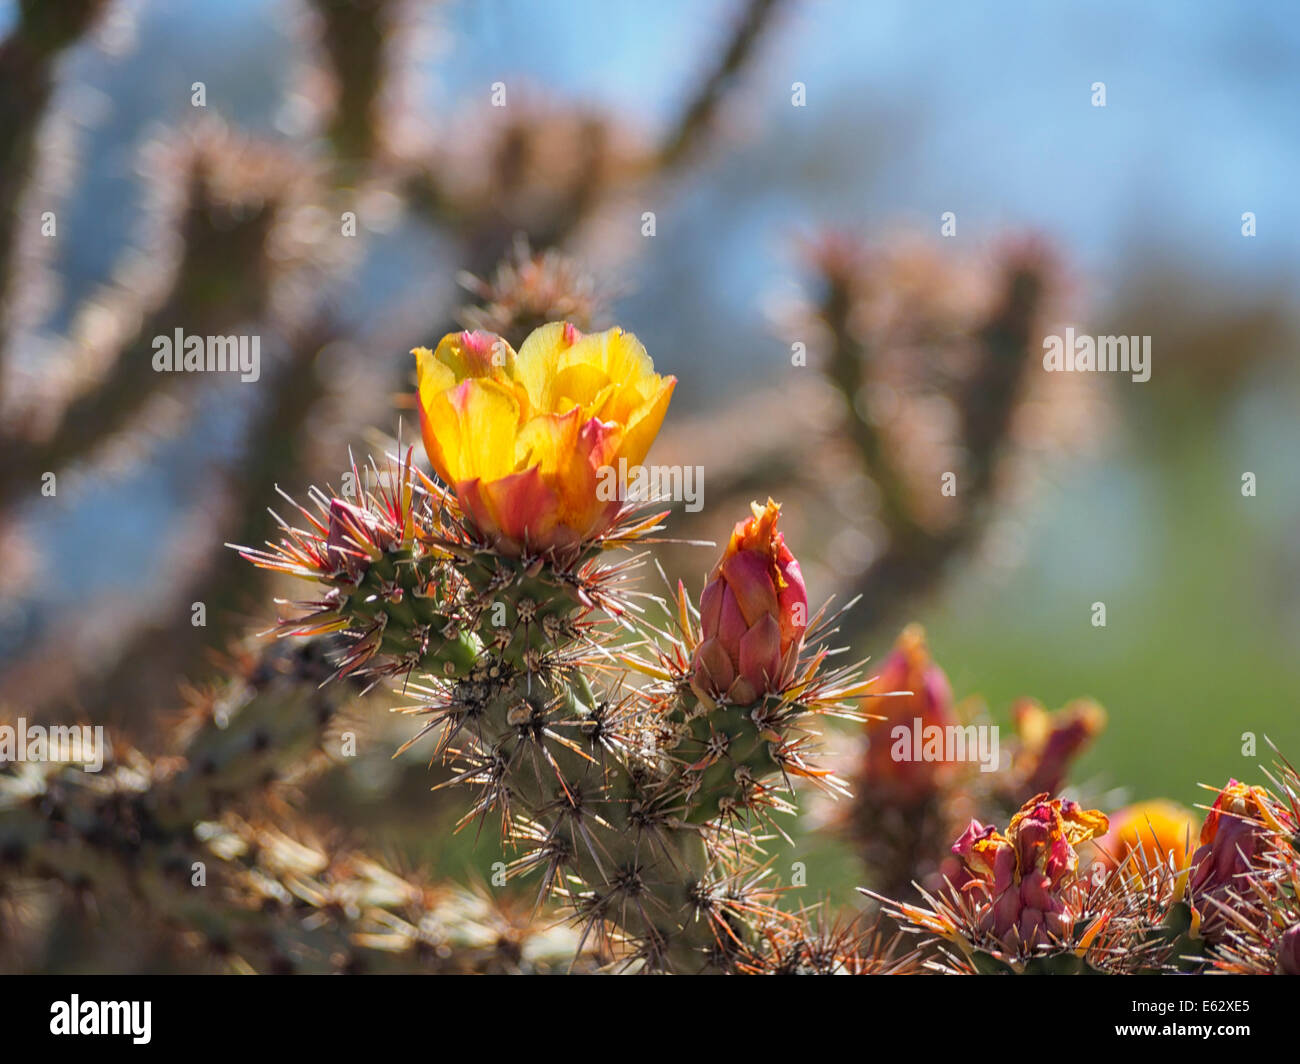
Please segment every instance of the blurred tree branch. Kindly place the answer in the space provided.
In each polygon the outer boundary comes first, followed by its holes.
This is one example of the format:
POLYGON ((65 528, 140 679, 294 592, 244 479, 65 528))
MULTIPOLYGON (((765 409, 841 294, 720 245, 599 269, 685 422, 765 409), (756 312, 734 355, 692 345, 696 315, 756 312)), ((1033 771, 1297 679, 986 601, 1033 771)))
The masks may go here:
MULTIPOLYGON (((21 0, 17 5, 17 23, 9 36, 0 44, 0 402, 4 397, 4 362, 9 342, 8 323, 10 319, 20 205, 24 191, 33 172, 38 144, 37 134, 54 90, 54 68, 58 58, 92 28, 107 6, 109 0, 66 0, 55 13, 54 5, 37 0, 21 0)), ((0 484, 0 500, 5 494, 0 484)))

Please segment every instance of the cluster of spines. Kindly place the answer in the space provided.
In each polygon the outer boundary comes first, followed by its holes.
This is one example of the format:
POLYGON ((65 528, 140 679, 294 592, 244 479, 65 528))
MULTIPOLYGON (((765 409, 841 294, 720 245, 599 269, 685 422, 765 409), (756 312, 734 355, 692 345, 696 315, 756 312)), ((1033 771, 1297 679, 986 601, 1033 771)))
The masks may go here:
MULTIPOLYGON (((401 711, 426 718, 419 736, 437 734, 434 754, 450 766, 448 785, 469 786, 475 794, 461 823, 499 816, 505 844, 517 852, 507 876, 538 875, 540 900, 553 896, 569 907, 582 929, 582 939, 616 951, 622 963, 657 970, 732 969, 776 911, 754 828, 778 811, 792 811, 791 779, 802 776, 834 789, 836 780, 810 762, 808 719, 836 708, 865 689, 852 668, 828 669, 822 639, 833 630, 821 615, 813 620, 816 637, 788 691, 747 708, 702 703, 690 687, 688 663, 700 633, 692 604, 679 592, 680 632, 670 637, 644 623, 628 586, 628 562, 606 563, 600 548, 633 542, 655 528, 659 516, 629 518, 607 541, 563 559, 507 556, 484 548, 456 512, 453 500, 425 482, 432 505, 410 509, 411 539, 435 556, 453 593, 446 607, 475 642, 474 663, 450 675, 430 652, 413 672, 403 660, 404 690, 419 701, 401 711), (629 671, 649 673, 654 679, 639 686, 626 681, 629 671)), ((338 578, 337 558, 328 552, 329 529, 322 519, 294 545, 256 555, 263 564, 287 564, 290 552, 327 583, 338 578)), ((370 528, 385 521, 381 514, 350 521, 350 537, 372 570, 408 540, 382 544, 370 528)), ((365 608, 350 608, 356 595, 333 600, 330 622, 341 631, 364 631, 374 618, 365 608)), ((370 668, 383 672, 388 658, 380 647, 370 668)), ((320 499, 323 514, 335 503, 320 499)))
POLYGON ((1212 900, 1207 907, 1220 928, 1212 948, 1204 952, 1209 965, 1217 971, 1233 974, 1300 974, 1300 908, 1300 769, 1275 751, 1275 767, 1266 773, 1270 784, 1261 797, 1268 814, 1253 826, 1263 835, 1259 851, 1246 872, 1221 900, 1212 900), (1289 932, 1290 945, 1283 945, 1289 932))
MULTIPOLYGON (((1065 886, 1075 917, 1066 935, 1030 948, 1014 949, 993 937, 986 928, 988 904, 949 881, 934 893, 921 888, 924 906, 900 903, 868 890, 862 892, 881 903, 885 914, 915 936, 927 969, 946 974, 1142 974, 1218 972, 1237 974, 1300 974, 1300 962, 1283 942, 1300 924, 1300 776, 1283 758, 1276 773, 1269 773, 1272 789, 1254 788, 1261 815, 1244 817, 1255 837, 1250 853, 1237 850, 1244 867, 1216 892, 1194 889, 1200 861, 1213 865, 1222 854, 1201 851, 1185 867, 1170 856, 1157 860, 1140 847, 1131 848, 1117 864, 1094 861, 1081 867, 1065 886)), ((1222 810, 1221 817, 1242 819, 1240 815, 1222 810)))
MULTIPOLYGON (((61 884, 75 907, 93 898, 95 911, 129 914, 142 904, 149 915, 150 949, 137 943, 144 964, 257 972, 390 970, 479 971, 545 971, 574 963, 575 940, 504 900, 432 884, 413 874, 394 871, 366 854, 316 839, 280 799, 282 782, 301 783, 330 760, 322 746, 360 687, 354 684, 321 684, 334 670, 318 641, 235 654, 233 679, 209 693, 191 692, 191 706, 169 727, 169 749, 155 758, 118 741, 103 772, 87 773, 77 764, 47 762, 10 766, 0 775, 0 917, 15 934, 0 958, 6 970, 26 970, 31 945, 21 925, 33 925, 30 884, 61 884)), ((578 950, 580 967, 595 963, 591 952, 578 950)), ((79 948, 82 961, 94 947, 89 937, 79 948)))

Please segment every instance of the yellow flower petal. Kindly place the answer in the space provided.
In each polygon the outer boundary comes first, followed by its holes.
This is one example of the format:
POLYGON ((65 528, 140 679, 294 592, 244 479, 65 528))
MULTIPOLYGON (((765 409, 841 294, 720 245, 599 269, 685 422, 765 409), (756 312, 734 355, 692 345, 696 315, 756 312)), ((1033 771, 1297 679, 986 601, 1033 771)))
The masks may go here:
POLYGON ((533 408, 544 413, 557 412, 553 401, 555 376, 560 366, 561 355, 578 341, 581 335, 572 325, 556 321, 535 329, 523 342, 514 363, 514 373, 525 389, 533 408))
POLYGON ((518 398, 508 384, 485 378, 471 378, 448 390, 439 393, 426 403, 422 400, 422 426, 431 463, 442 478, 451 484, 477 478, 492 479, 504 476, 514 471, 515 444, 520 412, 518 398))
POLYGON ((587 363, 600 369, 609 379, 621 382, 625 388, 634 388, 646 379, 655 377, 652 361, 644 347, 636 337, 617 327, 601 333, 586 335, 560 355, 560 368, 580 363, 587 363))
POLYGON ((621 457, 631 466, 641 465, 662 423, 676 380, 657 375, 641 343, 619 328, 585 337, 570 324, 552 323, 533 331, 516 354, 504 341, 487 333, 452 333, 443 338, 436 350, 416 349, 421 430, 434 471, 454 488, 463 506, 487 541, 507 549, 568 549, 599 535, 614 520, 622 505, 617 495, 598 490, 621 457))
POLYGON ((655 392, 625 420, 625 430, 619 456, 626 458, 630 467, 642 464, 660 429, 677 382, 675 377, 669 376, 660 379, 655 392))
POLYGON ((526 453, 522 464, 538 466, 545 481, 551 485, 559 506, 560 522, 585 534, 596 524, 612 500, 599 499, 597 487, 601 469, 612 465, 622 437, 622 426, 591 419, 583 422, 581 409, 574 407, 564 414, 548 414, 531 418, 520 432, 520 446, 526 453))
POLYGON ((577 363, 563 367, 557 371, 551 385, 552 413, 564 413, 575 405, 581 408, 585 419, 594 416, 601 416, 601 410, 615 393, 618 387, 600 367, 587 363, 577 363))

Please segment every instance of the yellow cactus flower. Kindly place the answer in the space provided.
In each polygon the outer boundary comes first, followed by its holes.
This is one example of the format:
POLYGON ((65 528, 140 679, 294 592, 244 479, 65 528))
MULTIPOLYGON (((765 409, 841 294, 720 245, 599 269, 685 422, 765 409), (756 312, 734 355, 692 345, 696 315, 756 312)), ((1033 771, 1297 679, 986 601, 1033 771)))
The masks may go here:
POLYGON ((433 470, 454 490, 464 512, 487 545, 511 555, 572 553, 608 529, 622 508, 628 470, 641 465, 660 428, 677 379, 656 374, 650 357, 635 336, 617 328, 585 336, 570 324, 556 322, 534 329, 516 353, 502 338, 483 332, 448 333, 434 350, 416 348, 421 432, 433 470), (617 478, 617 492, 608 490, 612 478, 617 478))
POLYGON ((1141 851, 1148 867, 1169 864, 1172 855, 1173 867, 1178 870, 1186 869, 1192 852, 1192 842, 1198 831, 1197 819, 1192 812, 1169 800, 1158 799, 1135 803, 1116 813, 1111 819, 1110 830, 1094 842, 1097 852, 1095 859, 1103 861, 1110 867, 1116 867, 1124 862, 1130 853, 1141 851))

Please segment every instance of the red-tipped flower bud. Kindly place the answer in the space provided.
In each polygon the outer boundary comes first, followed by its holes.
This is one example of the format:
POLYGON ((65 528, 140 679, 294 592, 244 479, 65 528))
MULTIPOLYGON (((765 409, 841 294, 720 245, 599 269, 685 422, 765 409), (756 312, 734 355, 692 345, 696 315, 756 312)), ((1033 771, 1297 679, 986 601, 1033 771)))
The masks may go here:
POLYGON ((807 593, 799 566, 776 528, 780 505, 770 500, 764 508, 752 503, 753 517, 736 525, 723 556, 711 575, 701 599, 702 639, 694 654, 692 685, 701 698, 747 707, 765 695, 781 692, 794 674, 808 620, 807 593))
POLYGON ((1231 778, 1217 797, 1203 824, 1200 837, 1200 846, 1192 857, 1189 899, 1203 919, 1201 934, 1213 943, 1222 935, 1225 923, 1218 905, 1232 906, 1238 897, 1250 892, 1245 878, 1258 869, 1269 844, 1271 814, 1268 808, 1268 799, 1262 788, 1249 786, 1231 778))
POLYGON ((865 782, 877 793, 893 801, 911 804, 920 802, 944 788, 955 776, 956 763, 908 757, 903 760, 895 756, 895 729, 901 725, 911 734, 914 726, 921 731, 933 727, 943 729, 957 724, 952 691, 945 673, 930 657, 924 630, 920 625, 912 624, 903 630, 892 651, 885 660, 873 689, 883 692, 910 691, 911 695, 883 695, 866 697, 862 703, 863 712, 871 716, 865 728, 868 740, 864 766, 865 782))

